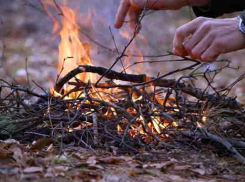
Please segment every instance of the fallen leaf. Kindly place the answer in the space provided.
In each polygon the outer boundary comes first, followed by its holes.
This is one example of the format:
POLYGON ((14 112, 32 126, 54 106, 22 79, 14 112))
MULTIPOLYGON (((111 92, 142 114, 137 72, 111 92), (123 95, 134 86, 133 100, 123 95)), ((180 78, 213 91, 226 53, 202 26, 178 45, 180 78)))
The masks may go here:
POLYGON ((2 148, 0 148, 0 159, 4 159, 8 158, 8 154, 9 155, 7 150, 6 150, 2 148))
POLYGON ((100 165, 89 165, 88 168, 91 169, 102 169, 103 171, 104 167, 100 165))
POLYGON ((56 170, 54 171, 60 172, 64 172, 68 171, 69 168, 65 166, 54 166, 56 167, 51 167, 47 169, 47 171, 56 170))
POLYGON ((54 173, 47 173, 49 172, 45 173, 44 177, 47 178, 51 178, 60 176, 64 177, 65 175, 65 173, 64 172, 54 173))
POLYGON ((133 169, 130 169, 129 172, 129 176, 134 176, 138 174, 139 174, 139 172, 133 169))
POLYGON ((100 175, 102 174, 94 171, 77 171, 73 173, 72 177, 74 181, 92 181, 90 182, 95 181, 101 181, 102 176, 100 175))
POLYGON ((125 161, 125 159, 117 157, 107 157, 109 158, 99 159, 97 160, 101 163, 111 164, 115 164, 119 163, 123 161, 125 161))
POLYGON ((77 159, 80 160, 84 160, 85 157, 82 155, 80 154, 82 153, 74 152, 76 153, 72 153, 72 156, 77 159))
POLYGON ((143 168, 144 163, 143 165, 140 161, 134 160, 133 161, 129 161, 127 164, 129 165, 131 169, 134 168, 143 168))
POLYGON ((47 147, 47 152, 50 154, 54 154, 55 148, 54 150, 53 144, 54 143, 50 144, 48 148, 47 147))
POLYGON ((17 140, 13 139, 9 139, 2 141, 0 139, 0 142, 7 144, 20 144, 17 140))
POLYGON ((12 156, 18 164, 19 165, 24 167, 28 164, 25 163, 27 163, 27 159, 25 154, 23 154, 22 150, 17 145, 13 145, 9 148, 8 152, 9 151, 13 153, 13 156, 12 156))
POLYGON ((127 162, 132 161, 133 160, 131 156, 121 156, 118 158, 120 158, 126 161, 127 162))
POLYGON ((27 164, 28 162, 28 166, 46 166, 46 161, 44 161, 44 158, 40 156, 41 157, 35 156, 37 157, 28 157, 27 164))
POLYGON ((197 173, 201 175, 204 175, 206 173, 205 169, 198 168, 196 169, 191 169, 191 171, 197 173))
POLYGON ((15 175, 19 174, 20 171, 19 168, 15 167, 8 167, 4 168, 0 168, 0 174, 15 175))
POLYGON ((166 181, 170 181, 179 182, 187 181, 186 180, 177 175, 166 175, 166 179, 167 177, 166 181))
POLYGON ((23 172, 26 173, 42 173, 43 171, 43 167, 28 167, 24 169, 23 172))
POLYGON ((67 163, 68 159, 66 155, 64 155, 58 156, 57 154, 57 156, 45 158, 44 161, 48 162, 49 161, 55 164, 60 164, 67 163))
POLYGON ((46 178, 50 178, 60 176, 64 176, 65 174, 64 172, 68 171, 69 168, 65 166, 56 166, 52 167, 49 167, 47 170, 47 171, 44 176, 46 178))
POLYGON ((53 173, 47 172, 46 174, 45 172, 44 178, 51 178, 59 176, 53 173))
POLYGON ((90 156, 86 162, 87 164, 91 165, 95 165, 97 163, 96 158, 97 157, 93 156, 91 158, 90 156))
POLYGON ((124 174, 109 174, 105 175, 102 179, 101 182, 129 182, 131 181, 128 175, 124 174))
POLYGON ((50 167, 48 168, 46 173, 45 173, 44 177, 54 177, 61 176, 65 176, 65 173, 64 172, 68 171, 69 168, 65 166, 57 166, 53 167, 50 167))
POLYGON ((173 165, 174 164, 176 163, 172 161, 168 161, 166 162, 160 163, 146 164, 143 165, 143 168, 153 167, 159 169, 169 167, 173 165))
POLYGON ((189 165, 184 165, 180 166, 176 165, 174 166, 174 170, 182 171, 187 170, 188 170, 192 167, 189 165))
POLYGON ((146 182, 162 182, 164 180, 160 179, 158 178, 160 177, 152 177, 151 175, 151 179, 150 179, 146 182))
POLYGON ((31 181, 35 180, 40 179, 40 176, 38 174, 32 173, 34 174, 22 174, 20 177, 22 182, 23 181, 30 181, 33 180, 31 181))
POLYGON ((73 167, 78 168, 87 168, 89 164, 88 164, 84 162, 81 162, 73 165, 75 166, 73 167))
POLYGON ((31 147, 32 150, 40 150, 47 146, 51 144, 53 140, 50 138, 40 138, 42 139, 38 139, 31 147))

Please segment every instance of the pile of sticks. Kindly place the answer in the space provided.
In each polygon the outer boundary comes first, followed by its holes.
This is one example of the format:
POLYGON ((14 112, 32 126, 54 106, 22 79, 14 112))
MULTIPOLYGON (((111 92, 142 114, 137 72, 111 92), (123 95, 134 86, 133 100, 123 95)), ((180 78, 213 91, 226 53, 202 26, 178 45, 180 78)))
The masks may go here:
POLYGON ((114 147, 129 153, 137 153, 140 148, 148 149, 169 148, 197 147, 202 148, 209 144, 228 153, 244 163, 245 141, 244 142, 245 132, 244 128, 245 113, 241 105, 233 98, 228 97, 227 94, 234 85, 242 79, 243 75, 232 84, 221 90, 213 87, 212 82, 219 72, 230 67, 228 62, 221 68, 215 70, 203 69, 204 65, 197 61, 184 57, 175 61, 188 61, 194 63, 189 66, 166 73, 155 78, 147 75, 137 75, 114 71, 110 69, 85 65, 80 66, 58 80, 54 87, 55 92, 61 93, 65 84, 73 85, 73 89, 59 97, 53 95, 44 91, 42 95, 36 93, 31 89, 9 84, 5 80, 0 80, 0 138, 5 139, 10 137, 24 141, 34 140, 41 137, 50 137, 58 144, 70 144, 79 145, 93 150, 98 147, 110 149, 114 147), (101 75, 101 79, 97 83, 83 82, 77 79, 70 81, 80 73, 92 73, 101 75), (200 77, 207 81, 207 87, 203 90, 196 88, 193 80, 200 77), (189 74, 182 76, 177 80, 166 78, 173 74, 189 70, 189 74), (76 98, 64 99, 70 95, 79 92, 76 98), (29 102, 34 97, 38 101, 34 103, 29 102), (123 84, 117 84, 115 80, 120 80, 123 84), (211 88, 213 93, 207 93, 211 88), (107 81, 102 83, 103 78, 107 81), (100 97, 94 95, 105 95, 100 97), (116 92, 111 91, 116 88, 116 92))

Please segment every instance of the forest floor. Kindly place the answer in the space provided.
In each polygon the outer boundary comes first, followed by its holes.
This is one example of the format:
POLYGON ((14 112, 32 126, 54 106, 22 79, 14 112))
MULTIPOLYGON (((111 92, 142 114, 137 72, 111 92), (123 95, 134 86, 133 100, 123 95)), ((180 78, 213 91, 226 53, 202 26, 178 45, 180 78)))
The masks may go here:
POLYGON ((185 150, 181 149, 168 151, 166 150, 160 150, 148 152, 142 151, 135 155, 117 155, 115 151, 97 150, 93 151, 78 147, 65 147, 62 150, 52 146, 43 146, 42 144, 28 145, 20 145, 15 141, 0 142, 0 181, 12 182, 13 181, 94 181, 127 182, 131 181, 154 182, 160 181, 169 182, 173 181, 178 182, 192 181, 195 182, 213 182, 236 181, 245 181, 245 170, 244 166, 231 157, 219 157, 207 149, 205 151, 185 150), (6 155, 5 150, 7 153, 7 158, 6 155))

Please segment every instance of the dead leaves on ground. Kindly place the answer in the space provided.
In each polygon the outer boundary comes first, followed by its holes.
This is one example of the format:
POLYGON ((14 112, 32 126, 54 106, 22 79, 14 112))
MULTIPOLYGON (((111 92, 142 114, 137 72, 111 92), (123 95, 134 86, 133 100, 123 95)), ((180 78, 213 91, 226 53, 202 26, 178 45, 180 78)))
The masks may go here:
POLYGON ((162 151, 157 154, 144 152, 140 153, 136 156, 117 156, 112 153, 104 151, 97 151, 100 153, 95 155, 92 151, 77 147, 67 148, 63 149, 63 153, 61 155, 59 150, 52 145, 52 140, 48 138, 44 138, 37 141, 30 145, 21 145, 15 140, 0 141, 0 180, 2 176, 14 176, 22 180, 38 180, 44 178, 51 179, 53 178, 62 179, 62 181, 111 181, 115 182, 142 181, 140 182, 149 181, 204 181, 202 182, 211 181, 213 182, 218 181, 241 180, 245 178, 242 174, 238 175, 230 175, 230 172, 225 162, 217 162, 219 159, 209 155, 203 157, 201 154, 193 155, 189 155, 192 157, 187 157, 178 152, 170 152, 162 151), (210 161, 205 163, 205 160, 209 160, 210 161))

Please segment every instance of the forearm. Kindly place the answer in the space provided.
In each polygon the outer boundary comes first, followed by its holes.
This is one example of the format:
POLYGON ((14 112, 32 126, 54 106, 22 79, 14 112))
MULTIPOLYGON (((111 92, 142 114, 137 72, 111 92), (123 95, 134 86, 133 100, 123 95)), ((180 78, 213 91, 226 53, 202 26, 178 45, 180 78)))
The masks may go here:
MULTIPOLYGON (((200 7, 199 5, 193 5, 193 9, 196 16, 200 16, 209 17, 215 18, 222 15, 226 13, 230 13, 238 11, 243 11, 245 8, 245 1, 243 0, 209 0, 211 1, 207 4, 200 7)), ((192 1, 196 1, 194 0, 189 0, 192 1)))

